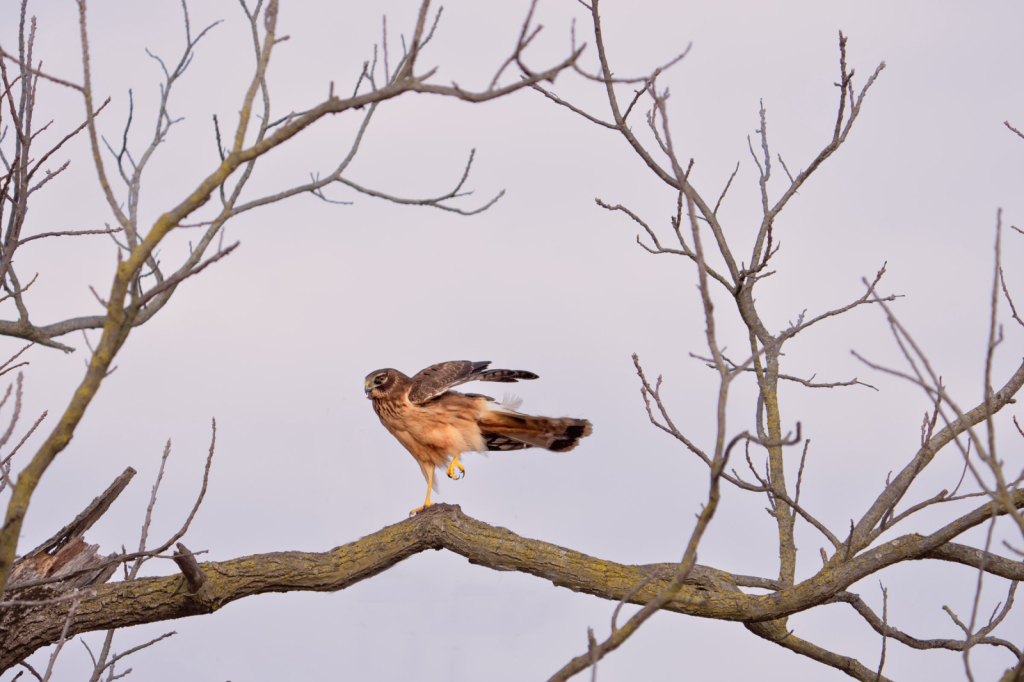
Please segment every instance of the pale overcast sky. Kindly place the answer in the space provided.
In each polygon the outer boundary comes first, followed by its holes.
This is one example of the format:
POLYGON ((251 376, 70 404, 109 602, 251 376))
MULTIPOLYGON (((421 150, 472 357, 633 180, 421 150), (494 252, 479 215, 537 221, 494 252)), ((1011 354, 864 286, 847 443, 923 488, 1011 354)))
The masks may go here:
MULTIPOLYGON (((135 545, 164 442, 172 437, 173 449, 150 537, 160 541, 179 527, 198 489, 213 416, 220 426, 209 491, 185 543, 213 561, 270 551, 325 551, 402 520, 425 493, 419 467, 380 424, 362 393, 365 373, 389 365, 410 374, 443 359, 493 360, 494 366, 535 371, 541 380, 515 386, 527 412, 588 418, 595 432, 568 455, 536 450, 466 456, 466 479, 443 480, 436 501, 459 504, 467 515, 521 534, 629 565, 679 560, 707 490, 706 467, 648 421, 630 355, 638 353, 649 377, 664 374, 664 394, 676 424, 696 443, 713 447, 715 373, 689 355, 707 353, 694 267, 682 258, 648 255, 636 243, 636 224, 596 207, 594 198, 627 206, 667 236, 675 199, 621 139, 530 91, 476 106, 423 94, 382 104, 347 177, 367 187, 414 198, 444 194, 456 184, 471 148, 477 150, 466 209, 506 190, 496 206, 475 217, 391 204, 333 187, 326 194, 354 205, 332 205, 306 195, 239 217, 226 230, 242 247, 181 287, 165 310, 132 335, 72 441, 47 474, 32 503, 19 549, 25 552, 71 519, 129 465, 140 473, 87 538, 107 553, 135 545)), ((689 55, 658 81, 667 89, 675 143, 699 192, 713 200, 740 162, 720 215, 738 254, 746 254, 761 217, 756 169, 747 147, 764 103, 772 148, 794 173, 808 164, 832 136, 837 106, 838 31, 845 32, 858 90, 882 59, 887 63, 846 143, 800 191, 775 225, 777 274, 759 285, 758 303, 772 331, 859 298, 862 279, 889 265, 879 291, 904 295, 894 307, 963 405, 980 399, 997 208, 1009 225, 1024 222, 1024 144, 1002 122, 1024 125, 1022 6, 1012 2, 606 2, 604 28, 615 76, 642 76, 692 45, 689 55)), ((586 648, 588 625, 605 638, 614 604, 524 574, 494 572, 445 551, 423 553, 340 593, 270 595, 244 599, 208 616, 123 630, 114 639, 119 651, 174 629, 178 635, 129 659, 133 678, 150 680, 413 679, 423 681, 544 679, 586 648)), ((808 332, 787 345, 782 371, 827 382, 858 378, 875 386, 813 391, 789 384, 781 392, 785 429, 799 420, 811 443, 802 501, 840 535, 916 451, 926 401, 917 389, 861 365, 849 350, 894 367, 902 362, 880 309, 862 308, 808 332)), ((254 66, 248 24, 236 2, 207 0, 190 5, 193 31, 223 19, 203 40, 169 107, 176 123, 145 179, 140 212, 145 226, 187 193, 218 164, 211 115, 231 130, 254 66)), ((392 51, 415 22, 415 2, 337 3, 281 2, 278 45, 269 72, 274 118, 307 108, 335 89, 350 92, 387 16, 392 51)), ((843 680, 846 676, 759 639, 738 625, 661 613, 600 665, 599 680, 843 680)), ((113 101, 98 122, 107 139, 120 140, 132 88, 136 120, 129 141, 138 155, 152 133, 161 71, 145 50, 176 62, 184 41, 179 3, 92 0, 89 11, 94 90, 113 101)), ((419 69, 438 66, 434 81, 483 90, 514 44, 528 3, 450 1, 419 69)), ((41 273, 29 299, 36 324, 101 311, 87 286, 108 291, 116 250, 106 236, 34 242, 18 252, 19 273, 41 273)), ((880 611, 879 577, 889 590, 889 622, 920 638, 962 636, 940 607, 969 615, 976 573, 962 566, 908 563, 851 587, 880 611)), ((777 576, 777 531, 763 497, 727 488, 698 562, 736 573, 777 576)), ((65 149, 73 164, 32 203, 26 233, 99 228, 114 221, 103 199, 83 136, 65 149)), ((248 196, 278 191, 335 168, 359 120, 355 112, 325 120, 260 163, 248 196)), ((25 420, 62 411, 84 372, 81 334, 60 339, 81 349, 70 355, 39 347, 27 353, 25 420)), ((849 606, 840 604, 793 616, 788 626, 815 643, 875 667, 882 641, 849 606)), ((48 72, 81 81, 76 4, 36 1, 28 9, 40 19, 36 52, 48 72)), ((526 58, 535 69, 565 58, 574 18, 577 41, 593 43, 585 10, 572 0, 541 0, 536 18, 545 28, 526 58)), ((963 678, 960 655, 889 644, 885 674, 897 680, 963 678)), ((81 122, 81 100, 44 82, 36 120, 55 119, 51 140, 81 122)), ((954 486, 964 463, 948 448, 910 492, 914 502, 954 486)), ((598 116, 607 116, 600 87, 565 73, 552 89, 598 116)), ((754 428, 754 382, 740 380, 730 402, 729 433, 754 428)), ((1004 251, 1008 282, 1024 303, 1024 237, 1008 231, 1004 251)), ((716 295, 720 339, 740 357, 746 342, 733 305, 716 295)), ((817 571, 822 536, 798 521, 798 580, 817 571)), ((1019 362, 1023 329, 1010 323, 995 367, 998 386, 1019 362)), ((992 679, 1012 663, 1009 654, 989 648, 972 653, 977 679, 992 679)), ((89 656, 74 642, 58 662, 57 679, 82 679, 89 656)), ((18 2, 0 2, 0 42, 15 46, 18 2)), ((974 506, 932 512, 901 532, 929 532, 974 506)), ((182 229, 160 252, 164 263, 178 263, 198 233, 182 229)), ((1007 426, 1013 407, 999 421, 1009 469, 1019 470, 1021 447, 1007 426)), ((1006 598, 1007 580, 987 578, 981 613, 1006 598)), ((1024 618, 1019 611, 999 631, 1019 644, 1024 618)), ((151 561, 148 575, 173 573, 172 562, 151 561)), ((776 198, 786 187, 778 167, 770 189, 776 198)), ((0 340, 4 358, 22 343, 0 340)), ((581 62, 595 71, 592 45, 581 62)), ((103 633, 84 635, 95 650, 103 633)))

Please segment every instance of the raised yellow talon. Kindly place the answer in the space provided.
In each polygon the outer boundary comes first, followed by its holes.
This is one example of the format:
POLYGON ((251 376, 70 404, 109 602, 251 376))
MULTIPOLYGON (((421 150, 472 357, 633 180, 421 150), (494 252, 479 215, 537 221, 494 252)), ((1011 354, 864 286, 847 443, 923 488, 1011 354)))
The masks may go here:
POLYGON ((456 456, 449 465, 446 472, 448 477, 454 480, 461 480, 465 475, 465 467, 461 465, 458 460, 460 457, 456 456), (461 476, 456 477, 454 473, 456 467, 461 471, 461 476))

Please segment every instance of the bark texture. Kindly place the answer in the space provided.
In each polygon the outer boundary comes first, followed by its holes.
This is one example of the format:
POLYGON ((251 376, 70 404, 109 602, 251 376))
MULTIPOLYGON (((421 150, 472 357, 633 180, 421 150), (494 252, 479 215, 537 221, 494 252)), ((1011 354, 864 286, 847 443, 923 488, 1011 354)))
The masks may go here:
MULTIPOLYGON (((670 584, 678 564, 622 565, 538 540, 526 539, 504 528, 492 526, 465 515, 458 506, 436 504, 421 514, 324 553, 278 552, 197 564, 205 580, 197 593, 183 574, 93 586, 82 596, 68 635, 211 613, 240 598, 271 592, 308 591, 336 592, 375 575, 420 551, 446 549, 488 568, 523 572, 551 581, 554 585, 618 602, 631 593, 654 572, 663 574, 632 594, 627 602, 646 605, 670 584)), ((855 582, 883 567, 903 560, 933 558, 969 564, 979 560, 975 550, 947 544, 950 537, 988 519, 992 505, 985 505, 931 536, 910 535, 898 538, 788 588, 770 579, 736 575, 706 566, 696 566, 666 610, 697 616, 744 622, 754 633, 812 657, 811 645, 768 622, 825 602, 855 582), (745 594, 739 587, 756 587, 779 590, 766 595, 745 594)), ((36 650, 58 640, 70 605, 67 600, 31 608, 19 608, 17 619, 9 620, 0 632, 0 671, 6 670, 36 650)), ((1006 561, 992 566, 992 572, 1013 579, 1024 579, 1024 564, 1006 561)), ((6 599, 24 598, 13 585, 6 599)), ((851 659, 824 652, 837 659, 832 665, 851 659)), ((1024 491, 1016 501, 1024 507, 1024 491)))

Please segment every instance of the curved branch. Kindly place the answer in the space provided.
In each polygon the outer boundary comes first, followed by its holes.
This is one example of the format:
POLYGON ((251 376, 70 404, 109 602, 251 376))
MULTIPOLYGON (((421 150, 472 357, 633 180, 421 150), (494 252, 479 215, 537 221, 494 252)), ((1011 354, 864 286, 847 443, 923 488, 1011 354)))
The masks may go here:
MULTIPOLYGON (((875 631, 884 636, 895 639, 912 648, 920 650, 935 649, 944 649, 954 651, 963 651, 966 644, 964 640, 950 639, 932 639, 924 640, 916 638, 888 625, 871 610, 856 593, 843 592, 835 596, 834 601, 848 603, 862 616, 875 631)), ((1003 639, 989 636, 985 633, 977 633, 971 640, 971 645, 982 644, 1005 647, 1020 659, 1021 652, 1015 645, 1003 639)), ((1013 582, 1011 586, 1004 614, 1012 606, 1013 596, 1017 583, 1013 582)))
POLYGON ((957 563, 977 569, 983 569, 987 573, 1015 581, 1024 581, 1024 562, 1008 559, 1002 556, 964 545, 950 542, 916 558, 941 560, 953 563, 957 563))
POLYGON ((747 629, 759 636, 793 652, 837 669, 862 682, 891 682, 888 678, 865 666, 855 659, 829 651, 797 636, 777 622, 751 623, 746 624, 747 629))
MULTIPOLYGON (((200 564, 212 596, 192 595, 182 574, 95 586, 91 595, 81 598, 71 633, 110 629, 212 612, 236 600, 263 593, 297 591, 335 592, 378 574, 413 555, 429 549, 446 549, 494 570, 523 572, 551 581, 554 585, 606 599, 644 605, 658 597, 670 584, 679 564, 623 565, 538 540, 525 538, 466 516, 458 506, 437 504, 416 516, 325 553, 279 552, 200 564), (656 570, 667 577, 649 581, 646 587, 636 590, 656 570)), ((989 503, 927 537, 906 535, 785 590, 777 581, 736 575, 705 566, 694 566, 681 588, 663 609, 694 616, 745 622, 752 631, 785 647, 846 671, 850 660, 792 636, 783 637, 769 621, 826 603, 853 583, 889 565, 906 560, 929 558, 949 560, 971 565, 973 559, 958 545, 946 545, 951 538, 987 520, 993 506, 989 503), (738 586, 779 590, 767 595, 744 594, 738 586)), ((26 611, 16 627, 0 632, 0 672, 39 649, 58 640, 70 605, 62 602, 26 611)), ((991 562, 992 572, 1017 580, 1024 567, 1013 571, 1008 560, 991 562)), ((40 590, 29 595, 36 600, 54 595, 40 590)), ((1024 507, 1024 491, 1017 492, 1017 503, 1024 507)), ((9 598, 25 596, 13 587, 9 598)))

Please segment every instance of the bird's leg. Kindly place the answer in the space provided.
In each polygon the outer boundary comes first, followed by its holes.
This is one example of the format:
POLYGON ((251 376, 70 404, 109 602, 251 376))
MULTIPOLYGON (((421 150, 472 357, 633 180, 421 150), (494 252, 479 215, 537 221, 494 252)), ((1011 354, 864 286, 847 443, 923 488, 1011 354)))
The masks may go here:
POLYGON ((411 511, 409 515, 412 516, 421 511, 426 509, 433 504, 431 501, 431 496, 434 472, 434 468, 432 465, 427 471, 428 486, 426 499, 424 505, 411 511))
POLYGON ((459 463, 459 454, 456 454, 447 469, 446 473, 448 477, 454 480, 461 480, 465 475, 465 467, 459 463), (455 475, 455 468, 459 468, 461 475, 457 477, 455 475))

